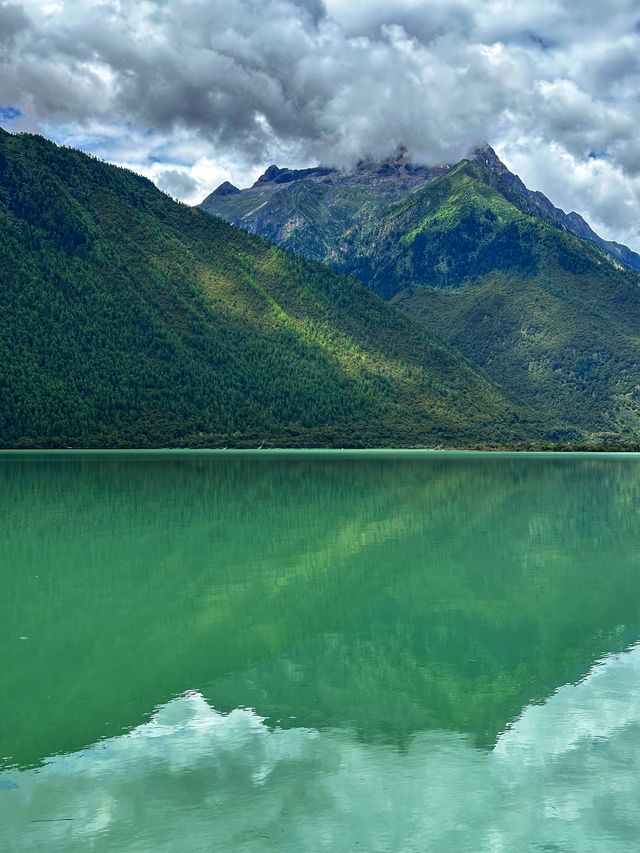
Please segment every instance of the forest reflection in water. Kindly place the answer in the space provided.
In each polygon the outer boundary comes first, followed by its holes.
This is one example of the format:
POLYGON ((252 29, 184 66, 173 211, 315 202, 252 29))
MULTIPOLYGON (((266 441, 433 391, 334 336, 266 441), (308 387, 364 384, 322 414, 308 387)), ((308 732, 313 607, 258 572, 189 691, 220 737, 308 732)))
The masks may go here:
POLYGON ((348 726, 361 740, 405 746, 414 733, 435 729, 463 733, 487 749, 527 703, 542 701, 563 684, 578 681, 598 658, 627 648, 640 637, 640 583, 638 539, 640 460, 630 457, 428 453, 168 453, 5 454, 0 461, 2 526, 0 628, 6 663, 0 676, 1 754, 6 765, 30 766, 53 754, 72 751, 146 722, 154 708, 189 690, 198 690, 219 712, 251 707, 271 725, 322 728, 348 726))

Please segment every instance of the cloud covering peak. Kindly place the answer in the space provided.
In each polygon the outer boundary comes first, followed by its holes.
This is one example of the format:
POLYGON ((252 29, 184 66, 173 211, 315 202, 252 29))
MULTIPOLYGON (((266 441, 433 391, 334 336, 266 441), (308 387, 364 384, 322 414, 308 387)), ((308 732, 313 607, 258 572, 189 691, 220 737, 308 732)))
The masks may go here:
POLYGON ((247 184, 268 161, 296 167, 320 163, 345 167, 364 157, 383 158, 402 144, 419 163, 454 162, 478 141, 489 140, 510 166, 516 165, 527 183, 546 192, 560 206, 579 209, 608 235, 634 242, 640 214, 640 146, 635 129, 640 119, 640 13, 636 0, 614 0, 605 6, 586 0, 578 5, 567 0, 431 0, 325 0, 178 0, 101 0, 26 0, 22 3, 0 2, 0 105, 21 110, 14 127, 30 127, 148 173, 170 190, 197 197, 225 178, 247 184), (556 165, 545 169, 552 154, 556 165))

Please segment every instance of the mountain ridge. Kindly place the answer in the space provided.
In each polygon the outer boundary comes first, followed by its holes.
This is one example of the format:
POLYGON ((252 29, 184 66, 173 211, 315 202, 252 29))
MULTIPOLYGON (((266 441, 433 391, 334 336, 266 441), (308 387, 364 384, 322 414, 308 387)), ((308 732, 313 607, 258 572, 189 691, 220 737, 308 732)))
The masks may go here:
POLYGON ((485 165, 498 180, 497 186, 504 195, 525 212, 532 212, 546 216, 552 221, 575 235, 592 241, 614 259, 636 272, 640 272, 640 255, 626 246, 615 241, 608 241, 599 236, 579 213, 572 211, 568 213, 556 206, 541 192, 529 190, 519 177, 513 173, 500 161, 495 152, 489 145, 475 147, 470 153, 472 162, 485 165))
MULTIPOLYGON (((246 198, 258 196, 262 207, 269 204, 274 193, 296 183, 308 181, 327 187, 372 187, 382 198, 389 205, 402 200, 405 195, 420 189, 450 171, 456 164, 446 164, 428 167, 414 164, 410 160, 406 149, 400 149, 395 155, 380 161, 362 160, 353 169, 345 170, 318 166, 302 169, 281 168, 272 163, 250 188, 232 188, 246 198)), ((615 241, 608 241, 598 235, 580 214, 574 211, 567 213, 554 205, 542 192, 529 190, 518 176, 510 171, 500 160, 491 146, 485 143, 472 148, 467 159, 478 167, 478 177, 498 189, 524 212, 543 217, 563 229, 593 242, 615 261, 640 273, 640 255, 626 246, 615 241)), ((239 199, 232 208, 218 203, 228 191, 220 192, 221 188, 232 185, 226 180, 197 206, 204 210, 217 215, 253 233, 265 234, 269 238, 288 246, 288 237, 295 228, 285 222, 267 229, 264 222, 268 212, 263 209, 261 215, 255 219, 255 228, 251 218, 257 211, 248 207, 239 208, 239 199)), ((313 258, 331 263, 333 259, 330 254, 324 257, 317 253, 313 258)), ((291 241, 294 251, 300 251, 295 241, 291 241)))

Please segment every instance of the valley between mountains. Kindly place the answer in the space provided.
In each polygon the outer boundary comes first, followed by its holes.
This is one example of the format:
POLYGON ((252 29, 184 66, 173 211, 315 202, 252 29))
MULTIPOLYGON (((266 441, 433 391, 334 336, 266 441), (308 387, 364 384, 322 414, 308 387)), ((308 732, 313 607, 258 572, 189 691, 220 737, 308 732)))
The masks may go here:
POLYGON ((271 167, 253 188, 242 191, 225 183, 196 209, 171 200, 146 179, 35 135, 0 133, 0 443, 4 447, 377 447, 634 446, 640 439, 640 258, 626 247, 599 239, 577 215, 564 215, 541 195, 529 192, 486 147, 453 166, 422 167, 411 163, 405 151, 383 164, 362 163, 348 174, 329 169, 289 170, 271 167))

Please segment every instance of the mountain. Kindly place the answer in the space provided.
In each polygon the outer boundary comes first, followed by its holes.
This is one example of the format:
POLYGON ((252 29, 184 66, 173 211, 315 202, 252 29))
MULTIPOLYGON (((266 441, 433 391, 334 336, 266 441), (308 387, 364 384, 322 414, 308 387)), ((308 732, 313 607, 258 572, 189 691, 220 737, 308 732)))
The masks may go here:
MULTIPOLYGON (((253 233, 258 234, 311 258, 328 263, 336 268, 352 271, 350 251, 353 234, 389 213, 393 206, 451 170, 451 165, 428 167, 412 164, 405 148, 382 162, 361 161, 353 170, 347 171, 320 167, 294 170, 271 165, 252 187, 241 190, 226 181, 203 200, 199 207, 253 233)), ((478 179, 497 189, 521 211, 544 219, 571 233, 592 241, 613 259, 630 269, 640 272, 640 256, 624 245, 600 238, 580 215, 574 212, 566 214, 541 193, 530 191, 519 178, 508 170, 488 144, 473 149, 469 157, 470 166, 478 179)))
POLYGON ((372 285, 382 291, 393 282, 393 292, 386 292, 398 306, 455 345, 491 376, 545 416, 563 417, 600 439, 637 434, 640 429, 640 281, 634 272, 620 270, 592 243, 557 228, 551 222, 520 211, 503 194, 476 178, 474 164, 464 163, 413 197, 382 222, 376 234, 375 255, 369 257, 372 285))
POLYGON ((361 161, 353 171, 346 173, 326 168, 313 168, 300 170, 280 169, 273 164, 249 189, 239 190, 226 182, 209 195, 199 206, 202 210, 219 216, 251 233, 258 234, 308 258, 330 264, 337 269, 348 270, 350 264, 343 245, 351 231, 377 221, 396 203, 412 192, 423 187, 447 171, 448 167, 420 167, 411 164, 404 150, 398 156, 379 163, 361 161))
POLYGON ((554 419, 543 424, 538 415, 512 401, 458 353, 361 284, 170 199, 142 177, 32 135, 0 133, 0 445, 6 447, 69 446, 145 447, 170 446, 347 446, 460 444, 511 441, 535 437, 577 437, 581 434, 554 419))
POLYGON ((377 169, 369 163, 330 184, 314 174, 293 181, 288 189, 273 189, 273 179, 232 197, 239 210, 267 184, 271 195, 260 201, 260 210, 240 215, 239 222, 311 257, 321 253, 333 267, 350 273, 454 346, 523 405, 533 407, 544 418, 559 417, 599 442, 640 437, 640 278, 597 242, 572 233, 589 226, 576 214, 565 215, 540 194, 531 192, 502 164, 491 149, 483 146, 457 165, 432 171, 415 169, 404 156, 377 169))

